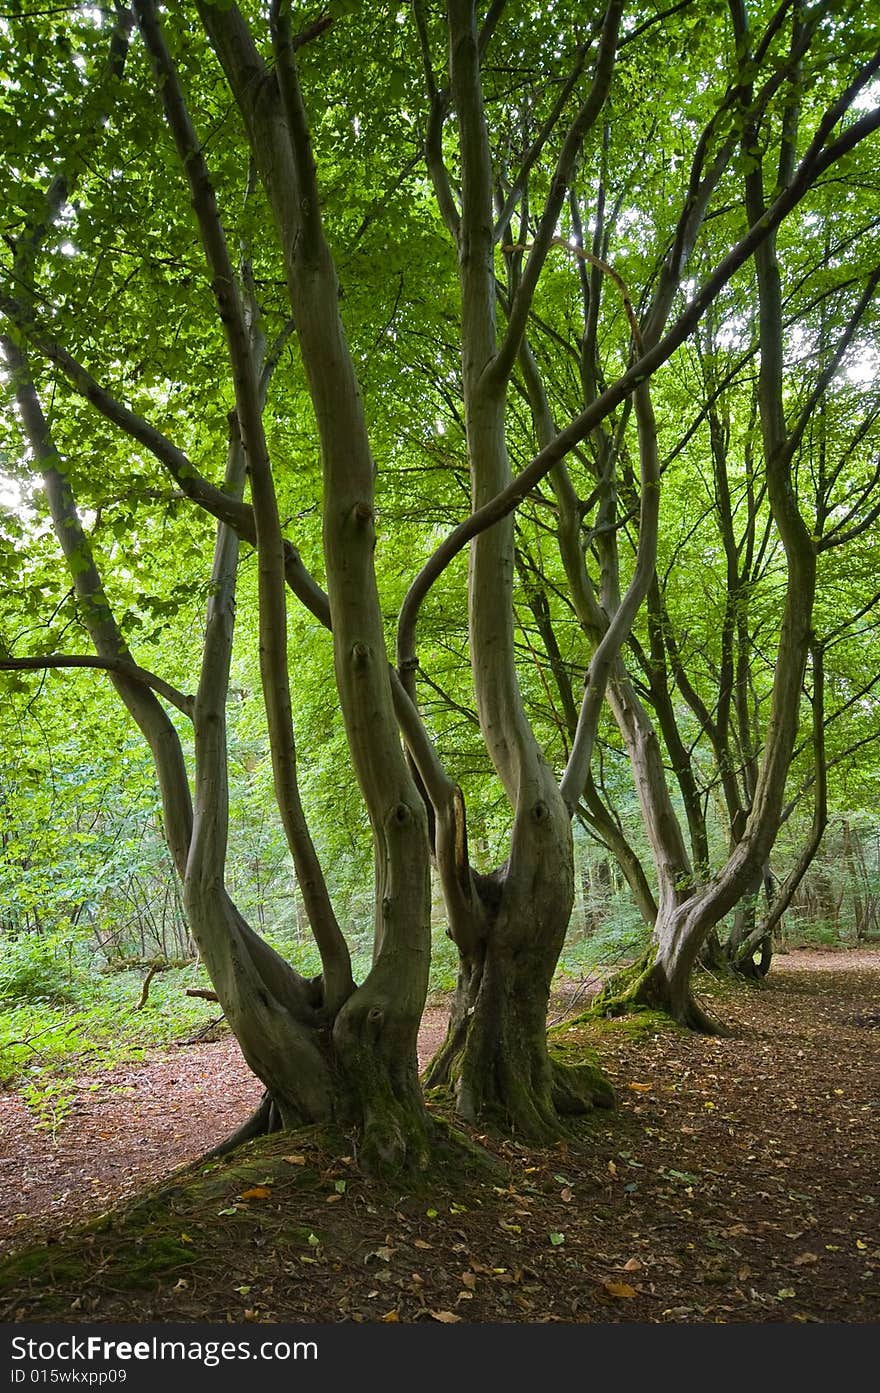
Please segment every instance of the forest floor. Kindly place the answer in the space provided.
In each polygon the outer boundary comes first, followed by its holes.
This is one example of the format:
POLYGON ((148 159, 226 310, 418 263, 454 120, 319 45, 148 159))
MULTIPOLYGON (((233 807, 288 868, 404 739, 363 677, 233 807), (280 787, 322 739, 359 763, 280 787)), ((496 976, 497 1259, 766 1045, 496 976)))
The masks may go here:
MULTIPOLYGON (((497 1159, 493 1173, 467 1162, 410 1188, 363 1179, 345 1142, 317 1132, 267 1138, 209 1166, 189 1165, 245 1117, 261 1093, 231 1040, 157 1049, 137 1065, 77 1079, 74 1101, 56 1127, 40 1130, 16 1093, 0 1094, 0 1241, 8 1257, 0 1268, 0 1321, 257 1321, 871 1322, 880 1319, 880 950, 853 952, 796 952, 776 959, 763 989, 703 979, 703 1000, 734 1030, 730 1038, 704 1039, 646 1018, 559 1025, 556 1037, 574 1059, 582 1048, 597 1048, 617 1093, 617 1107, 586 1118, 576 1140, 543 1150, 492 1137, 478 1138, 497 1159)), ((427 1014, 421 1042, 425 1056, 442 1036, 444 1008, 435 1004, 427 1014)))

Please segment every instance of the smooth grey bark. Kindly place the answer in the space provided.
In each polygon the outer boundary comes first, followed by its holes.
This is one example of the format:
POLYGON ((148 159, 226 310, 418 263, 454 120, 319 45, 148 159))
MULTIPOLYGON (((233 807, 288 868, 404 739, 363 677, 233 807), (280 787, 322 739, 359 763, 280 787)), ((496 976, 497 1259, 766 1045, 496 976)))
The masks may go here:
MULTIPOLYGON (((193 715, 196 765, 193 831, 184 882, 184 897, 191 928, 225 1014, 250 1066, 266 1085, 268 1095, 284 1126, 327 1120, 337 1111, 332 1063, 322 1043, 326 1033, 326 1004, 320 984, 307 983, 247 927, 225 889, 228 832, 228 768, 225 713, 233 639, 239 539, 224 523, 218 529, 212 569, 201 674, 193 715)), ((225 485, 232 497, 242 493, 247 454, 237 433, 230 446, 225 485)))
MULTIPOLYGON (((698 878, 705 877, 709 867, 709 845, 704 807, 691 756, 682 737, 675 706, 661 618, 658 577, 654 574, 646 605, 649 640, 649 652, 643 655, 639 650, 639 661, 647 679, 649 704, 654 712, 682 799, 687 823, 692 865, 698 878)), ((631 645, 638 652, 638 645, 631 645)))
MULTIPOLYGON (((278 226, 292 306, 321 436, 325 489, 324 542, 338 687, 346 728, 373 829, 376 852, 376 961, 366 983, 348 997, 333 1024, 333 1047, 346 1075, 373 1155, 391 1162, 422 1154, 426 1128, 415 1079, 415 1033, 424 998, 428 953, 428 833, 422 798, 398 746, 395 711, 426 790, 438 809, 436 849, 447 867, 445 883, 458 898, 458 919, 480 1021, 467 1035, 459 1097, 474 1116, 496 1101, 527 1125, 552 1126, 561 1093, 536 1029, 571 899, 570 814, 586 783, 593 718, 608 674, 598 671, 582 715, 561 795, 523 718, 513 661, 512 623, 489 612, 499 593, 508 598, 513 561, 509 518, 522 493, 635 390, 643 442, 652 436, 646 377, 682 342, 718 289, 803 193, 807 180, 874 128, 867 117, 827 148, 829 129, 784 193, 718 268, 665 339, 643 353, 614 387, 546 445, 529 470, 512 480, 504 440, 504 395, 584 130, 602 109, 621 6, 609 4, 594 84, 564 144, 537 239, 511 302, 509 325, 498 347, 494 319, 492 179, 479 88, 479 60, 492 26, 477 32, 473 7, 451 2, 452 79, 464 164, 463 208, 458 227, 465 326, 464 367, 475 511, 455 538, 455 547, 471 541, 471 619, 484 648, 473 644, 475 685, 482 730, 514 809, 510 862, 495 876, 477 878, 468 869, 463 803, 437 763, 406 687, 407 646, 399 688, 389 676, 374 571, 373 466, 354 372, 339 317, 338 286, 321 225, 319 196, 291 37, 280 6, 272 6, 273 65, 263 62, 238 11, 205 4, 198 7, 242 114, 278 226), (535 913, 539 943, 525 939, 525 913, 535 913)), ((220 315, 229 314, 230 355, 247 450, 255 461, 258 498, 251 510, 211 499, 252 531, 265 568, 264 614, 283 618, 278 572, 292 570, 271 515, 271 482, 235 295, 196 148, 172 103, 169 115, 192 191, 213 271, 219 272, 220 315)), ((202 767, 209 771, 219 760, 217 733, 202 748, 202 767)), ((681 226, 674 258, 677 277, 692 227, 681 226)), ((216 880, 217 850, 206 853, 206 879, 216 880)), ((264 671, 264 683, 280 673, 278 649, 264 671)), ((156 12, 146 3, 138 7, 149 22, 156 12)), ((615 644, 608 641, 601 653, 610 662, 615 644)), ((153 433, 151 447, 169 453, 153 433)), ((324 616, 324 601, 308 592, 324 616)))
POLYGON ((630 888, 635 903, 646 925, 653 927, 657 913, 657 904, 643 865, 606 804, 599 796, 591 776, 588 780, 583 799, 583 816, 593 830, 613 854, 630 888))
MULTIPOLYGON (((346 621, 344 605, 336 612, 337 654, 344 648, 356 695, 347 705, 357 719, 348 721, 362 748, 357 771, 369 785, 377 851, 377 961, 364 991, 349 992, 343 975, 341 989, 328 992, 335 1005, 358 996, 345 1014, 335 1013, 334 1056, 346 1055, 349 1065, 341 1093, 349 1093, 348 1114, 363 1124, 365 1150, 379 1163, 398 1161, 411 1141, 411 1159, 423 1158, 427 1123, 418 1092, 414 1044, 427 982, 429 898, 422 805, 407 777, 392 715, 385 723, 384 741, 375 739, 376 691, 384 697, 386 712, 393 712, 388 662, 377 659, 383 640, 375 587, 361 585, 362 576, 348 574, 349 600, 367 616, 366 637, 346 621), (389 789, 386 775, 396 768, 404 777, 389 789)), ((189 176, 193 200, 214 278, 219 312, 227 327, 234 381, 249 454, 261 465, 261 425, 255 403, 254 374, 245 352, 242 316, 204 161, 191 130, 176 75, 164 48, 153 5, 139 7, 178 151, 189 176)), ((208 485, 160 432, 125 408, 100 386, 54 340, 44 338, 37 346, 61 366, 76 387, 110 419, 152 449, 186 491, 270 556, 271 577, 264 612, 279 617, 277 552, 271 519, 260 527, 256 508, 208 485)), ((352 516, 365 575, 371 576, 373 539, 370 502, 373 469, 352 373, 352 415, 360 416, 361 450, 359 475, 347 481, 359 494, 352 516)), ((332 585, 329 601, 306 573, 295 550, 285 543, 282 552, 285 579, 325 624, 331 622, 332 585)), ((332 379, 323 387, 323 418, 336 433, 335 458, 341 475, 348 468, 347 420, 336 420, 332 379)), ((329 268, 311 322, 319 325, 331 300, 338 330, 336 280, 329 268)), ((228 904, 213 916, 231 944, 247 930, 228 904)), ((8 297, 1 308, 32 332, 29 313, 8 297)), ((247 955, 258 957, 272 978, 285 977, 254 942, 247 955)), ((346 540, 336 561, 335 575, 348 572, 353 551, 346 540)), ((221 877, 215 848, 204 876, 217 889, 221 877)), ((307 1006, 319 1004, 327 983, 309 989, 307 1006)), ((279 990, 290 1005, 302 1007, 301 991, 279 990)), ((287 782, 287 804, 295 793, 295 765, 287 782)), ((275 644, 279 625, 268 623, 264 630, 275 644)), ((279 49, 284 50, 283 24, 276 25, 279 49)), ((333 358, 336 346, 325 338, 322 348, 333 358)), ((269 664, 268 677, 280 674, 277 659, 269 664)), ((263 491, 264 515, 274 501, 263 491)), ((296 135, 302 155, 304 130, 296 135)), ((228 1001, 230 1016, 235 1017, 235 1003, 228 1001)), ((266 693, 271 706, 278 693, 266 693)), ((299 237, 294 227, 289 245, 299 237)))
MULTIPOLYGON (((470 543, 471 630, 474 634, 474 595, 480 593, 479 556, 493 556, 492 579, 506 597, 513 560, 500 541, 483 544, 484 536, 504 537, 501 524, 540 479, 558 469, 566 451, 578 443, 664 360, 670 345, 689 332, 689 314, 697 321, 722 282, 767 237, 801 197, 827 161, 837 159, 850 135, 826 144, 837 116, 827 113, 804 160, 770 209, 764 210, 740 244, 721 264, 666 336, 661 337, 671 303, 710 197, 736 145, 729 137, 715 158, 706 163, 711 127, 696 154, 687 203, 646 331, 647 343, 630 372, 592 401, 576 421, 549 439, 533 462, 513 480, 496 468, 493 497, 475 491, 473 512, 437 550, 410 588, 400 617, 398 655, 402 675, 409 675, 415 663, 415 627, 418 609, 429 588, 461 548, 470 543)), ((471 463, 483 449, 487 458, 501 458, 501 415, 491 393, 492 382, 508 375, 524 334, 530 285, 529 260, 510 294, 507 333, 494 353, 493 296, 489 265, 490 162, 480 95, 478 51, 472 10, 470 6, 449 4, 451 92, 457 118, 462 161, 461 212, 445 219, 457 234, 463 305, 463 367, 471 463)), ((491 645, 484 663, 492 682, 479 714, 487 745, 503 782, 509 791, 522 749, 517 722, 516 687, 504 658, 506 630, 485 622, 481 637, 491 645)), ((430 1076, 432 1080, 449 1076, 450 1060, 476 1036, 472 1023, 488 973, 477 955, 463 957, 456 1011, 447 1044, 430 1076)), ((681 869, 688 859, 674 818, 654 825, 663 854, 678 837, 675 853, 664 862, 664 915, 674 914, 692 886, 689 873, 683 883, 681 869)), ((665 791, 660 751, 635 730, 632 742, 644 766, 643 786, 665 791)), ((512 248, 545 257, 555 232, 542 220, 532 248, 512 248)), ((492 881, 491 889, 504 900, 509 863, 492 881)), ((569 796, 581 771, 576 760, 567 773, 569 796)), ((785 79, 779 73, 765 85, 762 100, 785 79)), ((474 657, 474 681, 477 688, 482 672, 474 657)), ((590 742, 579 741, 578 757, 590 742)), ((597 701, 594 690, 585 709, 597 701)))
MULTIPOLYGON (((602 798, 590 771, 587 776, 585 787, 577 812, 578 817, 615 857, 632 892, 634 900, 646 924, 653 925, 657 907, 642 864, 615 817, 602 798)), ((544 647, 558 693, 562 710, 562 719, 569 746, 573 744, 577 729, 578 713, 568 669, 560 652, 546 595, 542 589, 538 568, 530 559, 528 568, 522 561, 519 566, 520 580, 544 647)))
MULTIPOLYGON (((513 822, 509 859, 491 878, 469 878, 470 923, 458 938, 461 966, 449 1037, 428 1075, 429 1083, 454 1078, 459 1113, 470 1120, 497 1113, 523 1132, 538 1137, 554 1135, 558 1122, 553 1096, 553 1073, 546 1047, 546 1014, 551 977, 562 945, 574 898, 573 855, 569 812, 526 718, 516 673, 512 598, 515 564, 514 520, 509 516, 474 539, 469 555, 468 618, 475 700, 483 738, 511 806, 513 822)), ((450 85, 462 157, 461 211, 458 228, 462 326, 462 364, 466 428, 474 510, 495 497, 511 479, 505 432, 507 374, 499 364, 495 310, 493 176, 481 91, 479 41, 473 4, 449 3, 450 85)))
MULTIPOLYGON (((12 370, 23 423, 46 489, 56 535, 69 566, 82 618, 100 658, 107 661, 108 676, 151 748, 162 800, 166 836, 182 889, 190 927, 224 1010, 249 1064, 272 1092, 285 1120, 316 1120, 331 1114, 329 1077, 312 1044, 320 1021, 316 991, 249 928, 225 890, 223 874, 226 856, 228 798, 225 747, 225 705, 232 634, 237 539, 227 528, 220 527, 215 555, 200 687, 192 710, 196 747, 196 794, 194 811, 179 734, 135 665, 107 597, 72 492, 23 357, 9 340, 3 342, 4 355, 12 370), (310 1054, 315 1055, 311 1072, 304 1067, 310 1054), (312 1024, 312 1039, 303 1029, 303 1023, 312 1024), (133 674, 119 675, 119 662, 133 674)), ((231 493, 244 479, 244 455, 233 421, 226 477, 231 493)))
MULTIPOLYGON (((23 423, 43 478, 56 532, 71 572, 80 610, 97 653, 128 710, 150 744, 161 792, 167 837, 195 937, 226 1014, 252 1067, 272 1091, 273 1107, 286 1122, 323 1119, 334 1112, 329 1068, 315 1044, 327 1027, 320 1010, 322 992, 304 981, 249 928, 228 896, 224 883, 228 805, 225 739, 225 706, 231 648, 238 537, 221 524, 216 545, 200 686, 195 702, 176 701, 193 716, 197 757, 195 816, 179 736, 150 688, 151 678, 135 665, 105 593, 88 538, 81 524, 69 480, 52 439, 22 350, 8 337, 2 347, 13 374, 23 423)), ((150 5, 143 5, 140 17, 150 39, 166 100, 167 113, 190 171, 210 257, 224 254, 219 220, 211 221, 211 193, 178 86, 150 5)), ((251 396, 239 393, 254 432, 261 434, 260 413, 273 364, 264 362, 264 346, 246 265, 248 321, 238 301, 239 351, 251 396)), ((71 186, 70 173, 53 181, 47 196, 45 219, 20 246, 15 263, 19 285, 26 290, 42 239, 61 211, 71 186)), ((225 489, 218 492, 222 505, 240 503, 248 458, 236 413, 230 421, 225 489)), ((227 256, 224 279, 225 293, 235 297, 236 278, 227 256)), ((152 679, 165 696, 179 696, 152 679)))
POLYGON ((271 23, 275 69, 267 69, 238 10, 199 4, 199 14, 242 115, 255 163, 272 208, 284 260, 289 296, 320 435, 324 481, 324 550, 337 686, 348 743, 372 826, 376 872, 374 964, 364 983, 350 995, 332 1022, 333 1047, 362 1118, 362 1153, 369 1164, 392 1167, 425 1161, 430 1130, 417 1081, 416 1036, 426 993, 430 945, 429 859, 426 814, 399 743, 374 566, 374 467, 355 373, 340 317, 336 273, 324 235, 310 139, 289 26, 278 5, 272 6, 271 23))
MULTIPOLYGON (((656 869, 661 907, 675 901, 691 883, 692 875, 688 856, 667 788, 661 750, 649 718, 635 690, 620 654, 632 623, 625 618, 609 669, 605 694, 625 744, 656 869)), ((610 529, 603 553, 603 593, 600 601, 590 580, 581 543, 581 508, 566 467, 561 463, 549 475, 558 512, 557 537, 573 608, 594 654, 607 636, 610 617, 620 614, 619 572, 615 531, 610 529)), ((539 446, 552 439, 556 431, 547 397, 535 357, 526 343, 520 359, 539 446)), ((640 543, 650 554, 657 549, 649 534, 643 541, 640 528, 640 543)), ((613 464, 607 440, 603 445, 606 468, 613 464)), ((629 879, 633 869, 627 856, 620 864, 629 879)), ((645 595, 653 579, 653 555, 650 575, 642 586, 645 595)), ((638 899, 647 908, 642 887, 638 899)))
MULTIPOLYGON (((693 883, 692 867, 667 787, 661 749, 649 717, 635 689, 618 649, 608 673, 606 696, 625 744, 654 860, 662 911, 678 903, 693 883)), ((601 595, 597 597, 587 572, 581 542, 582 520, 580 504, 563 461, 549 473, 558 509, 558 540, 574 608, 594 652, 600 647, 612 616, 620 614, 620 596, 614 473, 621 440, 611 438, 600 423, 594 430, 597 483, 600 506, 595 535, 601 555, 601 595)), ((689 196, 678 224, 675 243, 663 267, 659 286, 642 330, 631 316, 635 345, 641 355, 658 343, 712 194, 732 154, 735 144, 727 139, 706 167, 705 163, 713 122, 696 148, 691 171, 689 196)), ((591 253, 578 252, 581 267, 588 258, 593 269, 589 280, 582 274, 585 328, 581 348, 581 374, 587 407, 599 400, 599 374, 596 367, 596 334, 602 282, 607 276, 615 280, 627 306, 627 289, 599 254, 603 250, 604 186, 600 186, 591 253)), ((535 357, 526 343, 519 357, 539 445, 546 449, 557 433, 535 357)), ((689 764, 681 748, 677 767, 689 814, 697 865, 705 865, 707 850, 698 797, 688 781, 689 764)), ((582 228, 575 195, 570 200, 577 230, 582 228)), ((676 733, 674 719, 665 721, 670 737, 676 733)), ((668 719, 670 702, 660 713, 668 719)), ((638 389, 634 401, 639 412, 638 389)))
MULTIPOLYGON (((670 913, 658 916, 656 961, 630 991, 630 998, 666 1009, 679 1021, 703 1030, 716 1028, 692 997, 689 981, 700 947, 720 920, 761 878, 780 825, 787 775, 797 735, 802 684, 812 633, 818 547, 801 515, 794 483, 794 460, 804 431, 831 376, 827 369, 820 372, 804 406, 790 425, 786 420, 783 387, 783 323, 780 270, 773 228, 754 251, 760 353, 758 403, 767 492, 772 516, 785 553, 787 569, 786 591, 772 689, 770 713, 761 756, 749 778, 750 807, 742 835, 723 867, 670 913)), ((789 190, 796 180, 795 149, 799 87, 798 62, 791 63, 788 79, 792 87, 786 109, 778 166, 773 172, 775 190, 789 190)), ((751 160, 745 178, 745 208, 752 227, 767 215, 763 165, 751 160)), ((809 149, 825 140, 851 99, 852 86, 823 117, 809 149)), ((744 6, 731 6, 740 59, 748 59, 751 42, 744 6)), ((837 345, 846 343, 874 292, 872 277, 837 345)), ((797 7, 792 20, 792 55, 796 56, 804 34, 797 7)), ((750 153, 757 148, 757 126, 747 119, 742 140, 750 153)), ((743 96, 749 101, 750 89, 746 83, 743 96)))
MULTIPOLYGON (((261 675, 277 803, 322 962, 327 1009, 333 1014, 353 992, 349 950, 336 920, 299 797, 288 669, 286 603, 283 540, 263 423, 259 364, 255 359, 246 311, 202 150, 190 119, 174 64, 166 46, 153 0, 135 0, 135 12, 151 59, 166 118, 190 190, 221 324, 225 332, 242 450, 250 478, 258 568, 259 644, 261 675)), ((224 491, 240 494, 238 487, 224 491)))
MULTIPOLYGON (((572 903, 570 818, 587 786, 593 740, 608 678, 653 572, 658 510, 656 432, 649 389, 639 384, 634 395, 642 474, 641 538, 635 576, 596 645, 580 710, 575 719, 569 758, 558 791, 543 762, 525 718, 514 665, 512 587, 515 559, 512 523, 505 517, 475 535, 470 548, 469 617, 474 685, 482 732, 515 814, 510 858, 482 889, 485 929, 476 951, 464 951, 449 1037, 428 1074, 430 1083, 454 1077, 460 1109, 475 1117, 488 1108, 502 1109, 525 1129, 541 1136, 554 1127, 554 1114, 580 1108, 596 1097, 547 1060, 544 1035, 548 986, 572 903), (533 825, 551 833, 550 849, 543 853, 533 825)), ((462 296, 463 378, 475 516, 510 485, 506 452, 504 391, 513 361, 510 351, 529 358, 523 335, 538 261, 547 255, 572 163, 564 152, 565 173, 554 186, 522 276, 510 293, 505 335, 496 351, 495 305, 498 299, 491 262, 493 244, 491 163, 481 101, 477 39, 471 6, 450 4, 451 87, 463 157, 459 255, 462 296)), ((608 82, 620 11, 609 5, 591 94, 581 111, 596 120, 608 82)), ((412 648, 411 614, 406 604, 401 617, 399 659, 404 667, 412 648)))
MULTIPOLYGON (((812 631, 812 614, 816 582, 816 548, 800 512, 793 484, 794 443, 785 418, 783 391, 783 327, 781 283, 774 231, 755 250, 760 355, 758 401, 768 496, 773 517, 784 548, 787 565, 787 585, 763 757, 755 777, 751 806, 742 837, 720 871, 679 905, 659 914, 656 928, 658 945, 655 962, 636 987, 634 998, 664 1007, 680 1022, 707 1029, 712 1026, 690 992, 690 975, 705 937, 761 875, 778 831, 789 765, 798 729, 801 688, 812 631)), ((766 215, 763 168, 759 165, 745 175, 745 206, 752 225, 766 215)), ((748 56, 749 37, 743 9, 733 6, 734 24, 742 61, 748 56)), ((784 139, 777 186, 785 187, 791 180, 794 164, 784 139)), ((757 129, 747 125, 743 139, 748 150, 755 148, 757 129)))

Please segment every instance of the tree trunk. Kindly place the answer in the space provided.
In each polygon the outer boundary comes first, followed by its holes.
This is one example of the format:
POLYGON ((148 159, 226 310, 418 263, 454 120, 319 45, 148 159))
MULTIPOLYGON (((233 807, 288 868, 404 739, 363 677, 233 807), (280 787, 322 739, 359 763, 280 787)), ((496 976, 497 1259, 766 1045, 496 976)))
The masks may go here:
MULTIPOLYGON (((323 541, 338 698, 353 765, 371 824, 375 870, 374 961, 365 982, 352 992, 345 945, 334 919, 316 857, 309 855, 311 875, 297 874, 304 894, 310 882, 315 892, 306 905, 324 965, 330 1056, 343 1099, 362 1131, 361 1154, 368 1169, 392 1170, 424 1162, 431 1125, 419 1093, 416 1042, 427 989, 430 954, 430 874, 427 817, 401 748, 386 654, 384 625, 375 572, 374 465, 356 373, 339 312, 339 285, 321 219, 321 199, 289 21, 279 5, 271 6, 273 68, 267 68, 239 11, 199 2, 198 10, 244 120, 256 168, 274 215, 285 266, 288 292, 321 444, 323 483, 323 541)), ((282 552, 273 497, 270 541, 275 553, 274 599, 280 587, 282 552)), ((271 492, 271 476, 257 412, 252 412, 266 491, 271 492)), ((284 785, 288 799, 296 792, 291 733, 284 731, 290 749, 284 785)), ((307 830, 296 807, 294 843, 306 850, 307 830)), ((258 527, 258 551, 262 558, 264 542, 258 527)))
MULTIPOLYGON (((757 919, 758 899, 769 869, 765 867, 756 874, 736 908, 734 923, 725 946, 729 963, 734 972, 747 979, 756 980, 763 975, 755 961, 753 953, 745 951, 746 944, 755 932, 757 919)), ((762 945, 761 960, 763 961, 767 953, 762 945)))
POLYGON ((568 815, 561 809, 559 819, 545 814, 529 828, 528 847, 519 846, 515 857, 495 876, 482 878, 479 888, 485 911, 486 931, 470 953, 462 953, 447 1037, 425 1074, 427 1086, 452 1085, 459 1115, 471 1122, 489 1121, 510 1128, 515 1134, 541 1142, 556 1139, 565 1129, 559 1114, 585 1113, 595 1104, 610 1105, 613 1094, 598 1070, 567 1068, 548 1054, 546 1025, 550 986, 570 917, 574 888, 572 842, 568 815))

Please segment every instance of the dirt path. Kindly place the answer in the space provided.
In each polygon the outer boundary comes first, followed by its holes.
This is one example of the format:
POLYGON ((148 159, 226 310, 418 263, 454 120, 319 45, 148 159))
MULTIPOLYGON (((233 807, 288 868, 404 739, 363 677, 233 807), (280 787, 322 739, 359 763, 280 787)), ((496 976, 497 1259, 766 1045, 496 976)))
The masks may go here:
MULTIPOLYGON (((595 1115, 586 1144, 538 1152, 507 1142, 499 1150, 514 1177, 508 1191, 487 1186, 427 1209, 422 1196, 379 1207, 348 1178, 345 1204, 339 1203, 337 1171, 324 1170, 314 1195, 296 1192, 292 1217, 326 1234, 327 1260, 308 1267, 309 1283, 290 1284, 290 1263, 274 1272, 263 1247, 256 1257, 228 1236, 228 1271, 218 1272, 216 1234, 207 1270, 132 1306, 124 1295, 89 1286, 91 1308, 98 1319, 242 1318, 229 1292, 248 1291, 249 1319, 307 1320, 460 1318, 473 1320, 876 1321, 880 1318, 880 1198, 876 1184, 880 1128, 880 951, 793 954, 777 959, 765 990, 713 988, 710 1006, 735 1029, 731 1039, 708 1039, 673 1030, 644 1035, 613 1027, 602 1040, 603 1059, 617 1089, 618 1111, 595 1115)), ((160 1052, 134 1069, 82 1081, 76 1108, 54 1137, 37 1131, 15 1096, 0 1097, 0 1182, 11 1211, 3 1219, 6 1245, 16 1247, 42 1234, 52 1243, 75 1217, 96 1212, 206 1149, 246 1115, 260 1091, 229 1042, 160 1052)), ((442 1012, 434 1011, 425 1024, 435 1037, 442 1028, 442 1012)), ((15 1317, 39 1316, 39 1306, 25 1305, 15 1317)))
MULTIPOLYGON (((15 1091, 0 1091, 0 1255, 42 1235, 58 1235, 68 1223, 103 1211, 210 1149, 246 1120, 261 1098, 262 1086, 248 1068, 233 1037, 226 1035, 214 1043, 167 1047, 148 1052, 142 1062, 78 1077, 72 1103, 58 1127, 42 1126, 15 1091)), ((427 1010, 419 1038, 420 1060, 424 1064, 443 1038, 447 1008, 435 1005, 427 1010)))

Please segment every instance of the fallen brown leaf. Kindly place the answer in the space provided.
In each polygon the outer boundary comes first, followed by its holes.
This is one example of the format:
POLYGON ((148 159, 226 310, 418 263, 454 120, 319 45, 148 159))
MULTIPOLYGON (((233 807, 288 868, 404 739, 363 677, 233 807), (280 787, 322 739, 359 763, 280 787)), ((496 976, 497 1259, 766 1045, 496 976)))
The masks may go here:
POLYGON ((611 1280, 606 1280, 602 1284, 606 1292, 613 1297, 621 1299, 632 1299, 636 1297, 638 1293, 634 1287, 624 1282, 618 1282, 611 1280))

